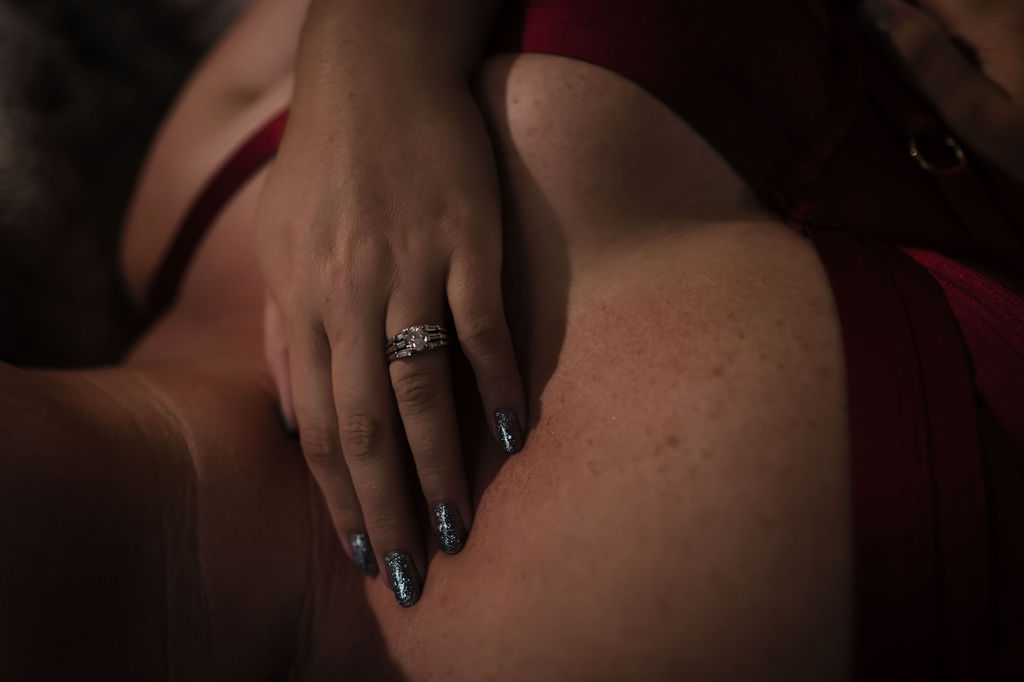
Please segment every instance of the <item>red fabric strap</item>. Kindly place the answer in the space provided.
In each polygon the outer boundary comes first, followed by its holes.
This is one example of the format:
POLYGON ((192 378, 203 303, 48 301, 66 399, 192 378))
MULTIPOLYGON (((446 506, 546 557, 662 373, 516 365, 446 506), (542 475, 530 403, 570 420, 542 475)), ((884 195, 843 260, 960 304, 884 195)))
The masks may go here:
POLYGON ((1024 453, 1024 301, 993 281, 955 261, 931 251, 908 249, 908 253, 929 271, 944 291, 974 359, 975 381, 980 391, 1001 423, 1016 450, 1024 453))
POLYGON ((177 295, 181 282, 195 252, 208 230, 223 208, 246 181, 276 153, 282 139, 288 115, 287 109, 277 114, 246 140, 215 174, 194 203, 182 224, 152 281, 146 296, 145 313, 148 324, 157 319, 172 305, 177 295))
POLYGON ((924 269, 897 247, 875 244, 838 231, 812 230, 811 235, 828 274, 840 312, 848 380, 855 561, 856 680, 950 679, 977 680, 988 679, 991 596, 987 508, 974 388, 968 354, 943 291, 924 269))

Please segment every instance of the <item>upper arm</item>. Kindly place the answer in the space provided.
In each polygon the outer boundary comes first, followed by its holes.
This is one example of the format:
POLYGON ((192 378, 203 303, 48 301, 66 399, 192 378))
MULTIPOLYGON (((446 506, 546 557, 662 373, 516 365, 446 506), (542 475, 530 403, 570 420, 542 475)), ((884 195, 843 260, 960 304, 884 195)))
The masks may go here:
POLYGON ((165 548, 156 469, 151 458, 139 455, 144 449, 139 432, 126 418, 122 410, 87 385, 81 375, 22 370, 0 365, 0 587, 0 656, 11 679, 33 676, 58 679, 73 669, 102 669, 113 679, 150 679, 164 666, 165 548))

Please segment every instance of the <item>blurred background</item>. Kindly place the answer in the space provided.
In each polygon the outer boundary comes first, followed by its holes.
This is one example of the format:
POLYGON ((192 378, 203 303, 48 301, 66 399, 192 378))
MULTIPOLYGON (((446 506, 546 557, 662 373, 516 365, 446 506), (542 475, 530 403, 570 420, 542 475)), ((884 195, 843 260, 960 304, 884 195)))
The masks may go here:
POLYGON ((116 276, 117 238, 124 212, 149 140, 169 104, 188 73, 248 0, 0 0, 0 361, 29 366, 71 366, 100 364, 116 360, 133 336, 137 323, 116 276))

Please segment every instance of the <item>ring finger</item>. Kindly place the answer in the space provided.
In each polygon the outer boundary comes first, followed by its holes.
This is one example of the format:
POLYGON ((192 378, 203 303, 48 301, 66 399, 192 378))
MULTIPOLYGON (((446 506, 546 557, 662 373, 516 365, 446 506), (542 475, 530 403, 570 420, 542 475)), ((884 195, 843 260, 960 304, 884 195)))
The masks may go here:
MULTIPOLYGON (((451 364, 447 345, 427 352, 419 351, 409 357, 393 359, 389 366, 393 389, 409 445, 412 452, 422 490, 429 509, 430 520, 442 550, 449 554, 458 553, 464 545, 472 511, 459 439, 451 376, 451 364)), ((406 346, 424 345, 428 335, 423 327, 437 324, 445 319, 442 302, 424 306, 416 295, 404 296, 400 294, 392 299, 387 322, 389 331, 396 333, 406 329, 406 346)), ((438 289, 420 289, 444 291, 438 282, 438 289)))
POLYGON ((401 444, 394 428, 394 403, 387 382, 385 359, 378 334, 383 322, 383 315, 349 308, 350 315, 334 328, 331 337, 334 398, 341 449, 350 474, 368 531, 389 585, 401 605, 407 607, 417 603, 421 592, 424 563, 418 525, 414 522, 415 506, 410 499, 401 444))

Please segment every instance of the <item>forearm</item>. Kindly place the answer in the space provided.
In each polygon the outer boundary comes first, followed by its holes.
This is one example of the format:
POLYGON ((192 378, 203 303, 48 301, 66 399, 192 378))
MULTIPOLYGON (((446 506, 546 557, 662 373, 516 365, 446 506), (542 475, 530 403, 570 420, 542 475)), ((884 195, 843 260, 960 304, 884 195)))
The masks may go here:
POLYGON ((163 543, 158 475, 149 452, 152 444, 108 397, 92 389, 85 375, 17 370, 0 365, 0 547, 0 653, 5 675, 15 680, 28 675, 57 680, 79 670, 103 670, 109 679, 155 679, 164 667, 165 548, 163 543))
POLYGON ((502 0, 312 0, 303 36, 303 45, 309 48, 300 58, 300 72, 311 65, 304 62, 303 56, 319 58, 321 66, 348 71, 351 64, 371 71, 398 70, 437 71, 464 76, 475 70, 482 50, 502 4, 502 0))
POLYGON ((250 679, 286 664, 291 659, 305 593, 310 531, 308 485, 299 457, 281 433, 268 398, 249 379, 179 367, 63 372, 17 370, 0 364, 0 660, 7 677, 68 678, 74 670, 103 670, 109 679, 163 679, 169 669, 173 680, 250 679))
POLYGON ((421 163, 436 167, 438 177, 452 176, 465 160, 453 161, 453 148, 472 140, 489 153, 483 125, 470 85, 501 5, 499 0, 439 0, 431 4, 422 0, 312 0, 300 40, 289 126, 275 164, 280 175, 311 178, 331 186, 327 191, 337 198, 344 192, 340 182, 361 175, 361 189, 347 188, 363 195, 389 185, 393 175, 375 173, 390 148, 402 164, 421 163))
POLYGON ((500 6, 500 0, 439 0, 433 3, 422 0, 312 0, 304 25, 296 66, 296 81, 292 108, 294 117, 306 131, 327 129, 342 135, 345 120, 361 128, 367 118, 374 118, 376 112, 389 107, 393 110, 408 108, 415 91, 465 87, 476 68, 500 6))

